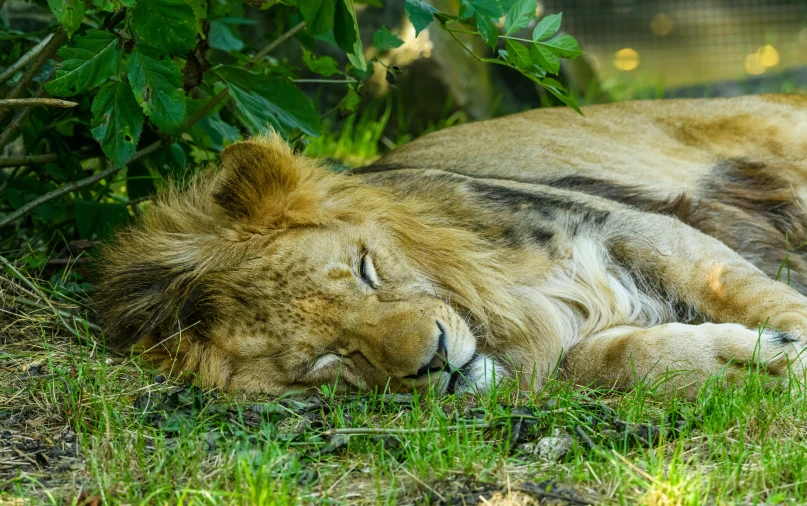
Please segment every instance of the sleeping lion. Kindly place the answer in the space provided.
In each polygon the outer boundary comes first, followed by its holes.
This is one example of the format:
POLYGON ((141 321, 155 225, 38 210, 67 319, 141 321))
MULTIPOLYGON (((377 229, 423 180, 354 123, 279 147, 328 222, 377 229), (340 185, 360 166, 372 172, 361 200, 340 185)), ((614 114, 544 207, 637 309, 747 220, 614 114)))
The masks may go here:
POLYGON ((643 381, 692 396, 709 375, 722 372, 730 382, 743 379, 751 365, 776 378, 804 372, 800 355, 807 341, 807 257, 801 248, 807 238, 807 97, 770 95, 724 99, 649 101, 586 107, 582 117, 569 109, 542 109, 435 132, 400 148, 370 166, 342 174, 326 170, 318 161, 295 154, 275 135, 232 144, 221 153, 221 170, 206 172, 187 188, 163 191, 137 227, 122 232, 105 250, 96 302, 109 344, 120 350, 137 349, 173 373, 190 373, 205 387, 277 394, 329 384, 355 390, 411 391, 431 386, 441 393, 484 389, 509 378, 524 388, 539 389, 556 370, 578 384, 628 389, 643 381))

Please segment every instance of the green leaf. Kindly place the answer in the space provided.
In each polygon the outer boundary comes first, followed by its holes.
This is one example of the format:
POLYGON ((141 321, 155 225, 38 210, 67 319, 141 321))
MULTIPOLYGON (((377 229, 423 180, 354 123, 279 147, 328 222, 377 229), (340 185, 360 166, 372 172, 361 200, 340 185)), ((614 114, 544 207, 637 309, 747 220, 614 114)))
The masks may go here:
POLYGON ((99 142, 104 153, 112 162, 122 167, 129 161, 135 152, 144 122, 144 116, 135 98, 130 86, 119 81, 111 81, 101 88, 92 103, 93 122, 92 135, 99 142))
POLYGON ((69 37, 78 29, 81 24, 85 14, 86 6, 84 0, 48 0, 48 5, 58 21, 62 24, 69 37))
POLYGON ((332 57, 324 56, 318 57, 304 48, 302 57, 305 64, 310 70, 316 73, 327 77, 335 74, 340 73, 336 62, 332 57))
POLYGON ((198 122, 188 131, 198 146, 219 152, 227 145, 233 142, 239 138, 240 133, 238 128, 223 121, 218 112, 207 115, 198 122))
POLYGON ((551 87, 556 89, 560 91, 566 91, 566 90, 561 83, 556 80, 552 78, 546 78, 542 80, 542 85, 547 88, 551 87))
POLYGON ((100 30, 89 29, 84 36, 74 38, 74 47, 62 47, 58 53, 64 60, 56 72, 53 80, 45 84, 45 88, 50 94, 60 96, 71 96, 93 88, 106 81, 109 77, 117 74, 120 61, 123 52, 118 35, 100 30))
POLYGON ((405 10, 410 20, 416 31, 416 36, 423 30, 431 24, 434 19, 434 13, 440 12, 430 5, 420 0, 406 0, 405 5, 405 10))
POLYGON ((551 14, 543 17, 535 27, 533 31, 532 38, 533 41, 542 41, 554 35, 560 28, 562 17, 562 13, 555 14, 551 14))
POLYGON ((516 0, 462 0, 462 5, 466 5, 465 10, 466 14, 469 8, 472 8, 478 15, 480 14, 488 19, 500 19, 516 2, 516 0))
POLYGON ((535 17, 536 7, 536 0, 518 0, 509 10, 505 19, 504 29, 506 34, 510 34, 523 28, 535 17))
POLYGON ((395 35, 390 32, 388 28, 385 26, 375 32, 373 36, 373 46, 380 52, 399 47, 403 44, 403 41, 395 35))
POLYGON ((297 4, 303 17, 306 22, 309 32, 315 35, 330 31, 334 26, 334 18, 337 0, 298 0, 297 4))
POLYGON ((477 12, 476 19, 477 28, 482 38, 488 46, 495 49, 498 42, 499 34, 497 28, 489 18, 478 13, 477 12))
POLYGON ((244 49, 244 42, 235 36, 227 25, 220 21, 210 21, 209 42, 211 47, 227 52, 234 51, 232 50, 239 51, 244 49))
POLYGON ((564 104, 572 108, 577 112, 582 115, 582 113, 574 97, 565 93, 565 90, 560 83, 555 80, 550 78, 546 78, 539 82, 543 87, 564 104))
POLYGON ((288 129, 296 128, 312 136, 320 136, 320 118, 310 101, 302 91, 286 79, 275 77, 268 77, 236 67, 223 66, 216 69, 215 73, 227 83, 231 96, 253 132, 263 131, 270 125, 283 133, 288 129))
POLYGON ((186 110, 181 73, 168 54, 138 43, 131 54, 128 76, 135 98, 143 111, 160 130, 169 133, 177 133, 184 122, 186 110))
POLYGON ((367 64, 365 60, 353 3, 353 0, 337 0, 333 29, 334 35, 338 45, 345 51, 349 60, 355 67, 361 71, 367 71, 367 64))
POLYGON ((185 0, 187 4, 191 7, 194 13, 196 20, 195 26, 198 34, 205 38, 205 21, 208 17, 207 10, 208 12, 208 4, 207 0, 185 0))
POLYGON ((563 35, 544 42, 535 42, 549 49, 554 55, 565 58, 574 58, 582 54, 577 41, 570 35, 563 35))
POLYGON ((530 54, 532 61, 545 71, 557 75, 560 69, 560 63, 558 57, 553 54, 548 48, 535 44, 530 47, 530 54))
POLYGON ((195 46, 197 33, 196 24, 196 17, 192 8, 182 0, 146 0, 138 3, 131 13, 131 25, 137 41, 173 54, 183 56, 195 46))
POLYGON ((532 63, 529 51, 524 45, 516 41, 506 40, 505 44, 507 53, 507 62, 515 66, 519 69, 527 72, 531 71, 532 63))
POLYGON ((114 12, 116 7, 115 3, 111 0, 93 0, 93 4, 97 9, 108 12, 114 12))
POLYGON ((102 238, 106 238, 111 236, 114 229, 126 223, 129 216, 128 211, 125 204, 102 203, 93 201, 81 200, 75 200, 74 214, 80 239, 90 239, 95 233, 102 238))
POLYGON ((458 20, 462 21, 472 18, 476 12, 474 8, 468 0, 461 0, 459 9, 458 14, 458 20))

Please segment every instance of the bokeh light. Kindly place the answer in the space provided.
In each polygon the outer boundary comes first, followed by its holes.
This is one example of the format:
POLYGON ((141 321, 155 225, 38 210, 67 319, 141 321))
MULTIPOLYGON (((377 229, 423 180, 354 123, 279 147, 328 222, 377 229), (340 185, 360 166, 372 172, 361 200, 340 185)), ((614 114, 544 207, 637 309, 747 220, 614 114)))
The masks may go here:
POLYGON ((640 65, 640 60, 638 52, 632 48, 624 48, 616 51, 614 61, 613 63, 616 68, 621 71, 630 71, 635 69, 640 65))

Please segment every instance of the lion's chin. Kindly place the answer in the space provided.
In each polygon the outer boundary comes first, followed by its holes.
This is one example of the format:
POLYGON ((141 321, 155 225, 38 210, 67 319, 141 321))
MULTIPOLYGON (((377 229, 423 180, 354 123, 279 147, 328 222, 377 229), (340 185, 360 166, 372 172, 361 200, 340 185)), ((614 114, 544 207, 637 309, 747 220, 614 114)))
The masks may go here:
MULTIPOLYGON (((482 354, 474 354, 466 364, 452 373, 444 373, 447 377, 443 384, 438 382, 438 387, 441 394, 452 394, 473 393, 480 394, 492 390, 501 380, 507 376, 507 371, 490 356, 482 354)), ((437 381, 443 381, 442 377, 437 381)))

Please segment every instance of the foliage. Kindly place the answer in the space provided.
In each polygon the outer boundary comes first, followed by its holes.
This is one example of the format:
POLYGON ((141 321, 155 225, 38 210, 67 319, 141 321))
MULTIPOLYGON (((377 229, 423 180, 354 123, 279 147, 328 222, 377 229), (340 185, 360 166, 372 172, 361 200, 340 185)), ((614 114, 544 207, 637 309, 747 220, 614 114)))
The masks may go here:
MULTIPOLYGON (((73 109, 16 107, 0 111, 0 146, 8 155, 0 160, 0 228, 16 227, 17 235, 4 234, 0 249, 26 247, 40 250, 55 237, 66 240, 103 238, 138 212, 137 204, 145 200, 167 179, 186 178, 189 168, 215 160, 222 147, 242 137, 272 128, 294 143, 306 143, 322 134, 322 118, 339 112, 342 119, 355 112, 362 103, 363 87, 374 71, 386 66, 376 58, 366 60, 353 0, 299 0, 232 2, 217 0, 47 0, 55 20, 44 30, 25 33, 0 20, 0 95, 8 99, 56 97, 74 102, 73 109), (338 87, 343 99, 324 113, 309 97, 322 95, 321 86, 338 87), (258 19, 263 32, 261 38, 253 32, 258 19), (17 66, 31 50, 30 64, 17 66), (286 57, 273 55, 283 43, 286 57)), ((482 61, 515 68, 570 106, 577 107, 559 83, 547 75, 559 72, 558 58, 572 58, 581 53, 575 40, 565 35, 553 37, 560 27, 560 15, 547 17, 537 24, 530 40, 516 37, 534 18, 536 0, 463 0, 458 14, 445 13, 419 0, 406 0, 405 10, 418 32, 437 23, 452 34, 470 33, 479 35, 495 50, 500 39, 505 47, 490 57, 470 53, 482 61)), ((385 26, 371 35, 377 54, 399 47, 404 43, 385 26)), ((388 68, 389 81, 399 69, 388 68)))

